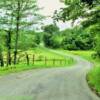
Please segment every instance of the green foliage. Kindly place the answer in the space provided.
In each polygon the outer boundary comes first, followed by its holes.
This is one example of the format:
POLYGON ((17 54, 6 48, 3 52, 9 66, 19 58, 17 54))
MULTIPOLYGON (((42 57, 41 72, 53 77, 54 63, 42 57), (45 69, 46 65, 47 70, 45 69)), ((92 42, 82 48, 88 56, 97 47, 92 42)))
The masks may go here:
POLYGON ((88 31, 83 29, 84 28, 80 28, 76 27, 72 29, 68 29, 64 31, 58 32, 56 35, 56 31, 54 34, 51 30, 49 31, 49 29, 47 25, 45 30, 46 30, 48 33, 45 33, 44 36, 44 40, 45 46, 53 48, 60 48, 62 47, 63 49, 72 50, 88 50, 93 49, 95 43, 94 42, 95 38, 94 38, 92 33, 88 31), (49 32, 51 32, 50 34, 49 32))
MULTIPOLYGON (((42 37, 43 33, 36 32, 32 31, 27 31, 29 30, 26 31, 22 30, 24 31, 20 31, 19 37, 18 48, 19 49, 22 51, 26 51, 31 48, 37 47, 42 41, 42 37)), ((13 39, 13 43, 14 41, 15 34, 12 39, 13 39)))
POLYGON ((4 12, 5 13, 1 16, 0 17, 1 20, 0 21, 1 23, 7 25, 9 29, 10 27, 11 29, 14 28, 16 29, 16 27, 12 27, 12 25, 16 26, 16 24, 19 24, 21 30, 22 29, 23 29, 33 25, 34 24, 38 23, 38 20, 40 20, 44 17, 37 13, 39 12, 36 11, 39 11, 39 8, 38 8, 36 3, 38 2, 35 0, 1 0, 0 3, 0 7, 4 12), (29 20, 27 19, 31 16, 32 17, 31 20, 29 20), (19 23, 16 21, 18 21, 17 18, 19 19, 19 23))
POLYGON ((46 47, 57 48, 58 48, 59 45, 54 37, 56 37, 54 36, 59 34, 59 28, 55 25, 48 25, 44 27, 44 33, 45 31, 43 38, 44 43, 46 47))
POLYGON ((4 31, 0 31, 0 51, 6 50, 5 45, 6 47, 6 42, 5 44, 6 40, 6 33, 4 31), (5 41, 4 42, 4 40, 5 40, 5 41))
POLYGON ((44 32, 51 34, 57 34, 55 33, 59 32, 59 28, 55 25, 51 24, 51 25, 44 26, 43 31, 44 29, 44 32))
POLYGON ((63 39, 61 35, 60 34, 59 32, 58 34, 54 35, 51 40, 52 40, 52 47, 55 48, 60 48, 61 46, 62 39, 63 39))
POLYGON ((47 68, 58 67, 62 67, 60 66, 64 67, 68 67, 76 62, 71 58, 69 57, 65 58, 65 56, 61 55, 57 53, 57 54, 45 48, 41 48, 35 47, 37 48, 34 48, 30 50, 27 51, 28 55, 29 54, 30 63, 28 66, 26 63, 26 58, 27 57, 23 56, 24 52, 19 53, 18 56, 21 56, 22 60, 22 62, 20 62, 20 64, 8 66, 9 67, 0 68, 0 76, 3 75, 9 74, 10 73, 14 73, 26 70, 36 69, 40 68, 39 69, 47 68), (33 60, 32 58, 34 53, 35 57, 35 60, 38 59, 42 59, 39 61, 35 61, 35 62, 33 65, 33 60), (53 63, 53 59, 57 59, 57 61, 56 60, 54 65, 53 63), (47 59, 47 64, 45 64, 45 56, 47 59), (60 62, 58 59, 62 59, 64 61, 60 62), (65 60, 66 58, 66 62, 65 64, 65 60))
POLYGON ((0 29, 4 31, 5 31, 6 34, 4 39, 2 35, 3 43, 5 43, 5 45, 3 45, 7 50, 7 56, 8 62, 11 62, 10 57, 11 59, 11 51, 14 50, 14 64, 16 64, 17 58, 18 49, 25 50, 31 47, 35 47, 33 46, 36 45, 36 43, 34 43, 35 39, 34 38, 34 34, 33 36, 29 34, 28 36, 28 34, 24 34, 25 32, 25 30, 30 30, 30 27, 32 28, 31 29, 34 27, 31 27, 32 26, 35 24, 39 23, 41 19, 45 18, 44 17, 38 13, 39 9, 37 6, 37 1, 35 0, 0 0, 0 13, 1 11, 0 20, 0 29), (30 17, 31 15, 31 19, 30 17))
POLYGON ((92 69, 88 76, 89 82, 89 84, 91 87, 96 89, 96 92, 98 92, 100 96, 100 67, 95 67, 97 68, 92 69))
POLYGON ((34 36, 35 34, 34 39, 35 44, 40 45, 40 44, 42 41, 43 37, 43 33, 41 32, 35 32, 34 36))
POLYGON ((68 20, 72 20, 74 21, 78 19, 79 18, 86 19, 88 20, 84 20, 83 23, 88 24, 88 26, 92 24, 97 23, 99 21, 100 17, 99 18, 100 14, 99 15, 100 11, 100 7, 99 4, 100 6, 100 1, 98 0, 65 0, 65 4, 68 6, 64 8, 62 8, 58 11, 56 11, 54 15, 54 19, 58 21, 58 20, 62 20, 64 21, 68 20))
POLYGON ((51 47, 52 46, 52 42, 51 39, 52 35, 48 33, 45 33, 43 37, 44 45, 47 47, 51 47))
POLYGON ((96 48, 95 48, 97 52, 96 51, 96 56, 100 58, 100 35, 99 33, 96 39, 96 48))
POLYGON ((77 28, 73 28, 75 29, 71 29, 67 31, 66 29, 66 34, 64 34, 65 36, 62 42, 62 46, 64 49, 73 50, 88 50, 93 48, 94 44, 94 39, 91 34, 86 32, 87 31, 83 31, 83 29, 79 28, 80 29, 77 28))
POLYGON ((34 45, 34 40, 32 39, 34 39, 32 35, 29 35, 29 32, 28 34, 23 32, 24 33, 20 33, 19 40, 18 48, 23 51, 28 50, 30 48, 34 47, 35 43, 34 45))
MULTIPOLYGON (((94 41, 95 45, 96 43, 95 49, 97 52, 97 53, 99 57, 100 48, 99 39, 100 41, 99 37, 100 37, 98 34, 100 33, 100 0, 65 0, 65 4, 68 6, 59 10, 61 11, 56 11, 54 15, 54 20, 58 20, 57 21, 61 20, 65 22, 65 21, 72 20, 72 24, 78 19, 80 18, 83 19, 80 23, 85 30, 85 28, 87 29, 91 32, 88 32, 93 35, 89 36, 84 35, 87 37, 87 41, 85 42, 84 43, 84 38, 83 38, 79 36, 78 43, 78 45, 82 47, 84 50, 84 45, 86 48, 87 42, 89 45, 90 41, 94 40, 92 39, 95 38, 94 41), (91 36, 91 39, 90 38, 91 36)), ((71 48, 75 48, 76 50, 76 46, 73 44, 77 44, 74 42, 73 43, 74 39, 72 42, 71 48)), ((70 45, 69 45, 64 48, 67 48, 68 47, 69 49, 70 45)), ((70 42, 68 41, 70 40, 66 41, 66 39, 64 41, 66 42, 70 42)), ((90 46, 91 48, 91 43, 90 46)))

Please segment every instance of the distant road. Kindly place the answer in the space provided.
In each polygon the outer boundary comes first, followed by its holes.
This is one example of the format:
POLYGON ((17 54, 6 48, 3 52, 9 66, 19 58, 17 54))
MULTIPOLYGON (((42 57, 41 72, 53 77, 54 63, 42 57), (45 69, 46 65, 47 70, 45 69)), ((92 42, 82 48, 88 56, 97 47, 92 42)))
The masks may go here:
MULTIPOLYGON (((0 100, 100 100, 100 98, 99 98, 90 90, 86 81, 86 73, 88 72, 92 65, 87 61, 77 56, 71 55, 69 56, 73 57, 77 62, 78 63, 74 66, 69 68, 56 68, 40 69, 28 71, 18 73, 0 77, 0 100)), ((67 58, 67 55, 63 53, 57 52, 58 53, 66 56, 67 58)))

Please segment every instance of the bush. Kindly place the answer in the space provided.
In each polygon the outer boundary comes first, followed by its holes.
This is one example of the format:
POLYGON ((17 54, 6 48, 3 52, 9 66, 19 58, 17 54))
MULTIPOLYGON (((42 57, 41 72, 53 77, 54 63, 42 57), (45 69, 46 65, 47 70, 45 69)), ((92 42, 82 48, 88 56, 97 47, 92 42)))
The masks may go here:
POLYGON ((71 29, 73 30, 69 30, 71 31, 65 35, 65 37, 62 42, 62 48, 70 50, 89 50, 93 48, 94 44, 94 36, 93 38, 91 34, 86 32, 82 30, 80 32, 80 29, 74 31, 74 29, 71 29))
POLYGON ((62 48, 66 50, 66 49, 69 50, 77 50, 79 48, 77 48, 74 40, 72 39, 65 38, 62 42, 62 48))
POLYGON ((100 91, 100 67, 95 67, 89 74, 89 84, 95 88, 99 93, 100 91))
POLYGON ((53 38, 57 35, 59 35, 56 33, 59 33, 59 28, 55 25, 48 25, 44 27, 44 32, 45 32, 43 37, 44 45, 47 47, 54 48, 58 48, 59 46, 59 44, 57 40, 55 39, 57 38, 53 38))
POLYGON ((51 47, 52 46, 52 42, 51 37, 53 36, 49 35, 51 34, 45 33, 43 37, 44 45, 47 47, 51 47))

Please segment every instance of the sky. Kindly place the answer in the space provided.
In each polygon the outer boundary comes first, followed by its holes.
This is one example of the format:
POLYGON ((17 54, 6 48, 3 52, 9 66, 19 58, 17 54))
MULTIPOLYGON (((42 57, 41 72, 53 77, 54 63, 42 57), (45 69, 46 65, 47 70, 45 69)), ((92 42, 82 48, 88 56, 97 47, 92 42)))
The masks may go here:
MULTIPOLYGON (((39 7, 43 9, 39 12, 43 15, 45 16, 49 16, 42 22, 46 25, 49 24, 52 24, 53 21, 51 17, 52 17, 55 10, 59 10, 61 8, 66 6, 58 0, 38 0, 37 2, 39 7)), ((70 21, 65 23, 64 23, 60 21, 58 24, 57 22, 57 24, 61 30, 63 30, 67 28, 70 28, 71 26, 71 25, 70 21)))
POLYGON ((38 5, 39 7, 43 7, 44 8, 41 12, 41 14, 44 14, 46 16, 53 16, 53 14, 55 10, 59 10, 59 8, 64 7, 64 4, 60 2, 58 1, 60 0, 38 0, 38 5))

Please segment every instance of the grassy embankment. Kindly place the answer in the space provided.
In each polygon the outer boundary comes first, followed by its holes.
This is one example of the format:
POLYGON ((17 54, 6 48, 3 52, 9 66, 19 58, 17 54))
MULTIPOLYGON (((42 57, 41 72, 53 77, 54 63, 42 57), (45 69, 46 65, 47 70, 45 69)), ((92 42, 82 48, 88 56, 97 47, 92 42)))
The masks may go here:
POLYGON ((29 56, 29 63, 31 64, 27 65, 26 59, 25 52, 20 52, 18 55, 19 59, 20 57, 19 64, 15 65, 13 65, 6 67, 6 66, 2 68, 0 68, 0 75, 3 75, 11 73, 18 72, 25 70, 35 69, 39 68, 38 69, 42 68, 46 68, 61 67, 68 67, 75 63, 75 62, 72 58, 68 57, 67 58, 59 54, 54 53, 48 50, 49 49, 41 48, 33 48, 35 49, 30 49, 32 50, 27 51, 27 53, 29 56), (33 61, 33 54, 34 56, 34 64, 33 61))
POLYGON ((87 76, 88 82, 94 92, 95 91, 100 97, 100 59, 93 59, 91 55, 95 53, 92 51, 70 51, 70 53, 81 56, 82 57, 86 59, 94 64, 94 66, 91 70, 87 76))

